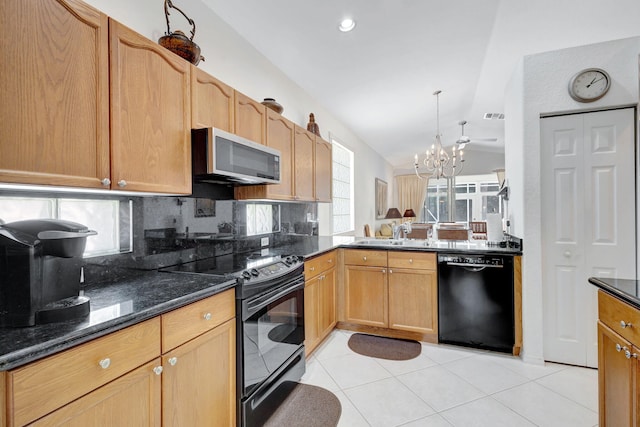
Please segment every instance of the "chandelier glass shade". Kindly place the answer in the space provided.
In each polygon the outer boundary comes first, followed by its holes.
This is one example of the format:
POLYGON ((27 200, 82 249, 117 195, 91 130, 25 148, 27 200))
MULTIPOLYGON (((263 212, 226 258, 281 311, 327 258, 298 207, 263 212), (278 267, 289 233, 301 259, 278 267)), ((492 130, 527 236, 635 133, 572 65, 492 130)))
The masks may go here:
POLYGON ((462 172, 464 164, 464 154, 462 149, 457 150, 455 144, 451 149, 449 154, 442 146, 441 137, 439 126, 439 95, 442 91, 438 90, 432 94, 436 96, 437 112, 437 129, 435 138, 435 142, 430 148, 426 150, 424 159, 421 162, 417 153, 414 157, 414 166, 416 175, 421 179, 428 177, 437 179, 454 177, 458 175, 462 172), (427 175, 421 175, 419 169, 422 166, 426 167, 427 175))

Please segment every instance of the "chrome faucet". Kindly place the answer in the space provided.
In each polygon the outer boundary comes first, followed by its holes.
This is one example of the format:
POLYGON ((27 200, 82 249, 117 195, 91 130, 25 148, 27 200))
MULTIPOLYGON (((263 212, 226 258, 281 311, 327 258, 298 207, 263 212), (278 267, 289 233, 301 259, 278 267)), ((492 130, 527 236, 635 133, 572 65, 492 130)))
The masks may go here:
POLYGON ((393 227, 393 239, 399 239, 400 237, 400 231, 402 230, 404 233, 403 239, 404 237, 405 239, 407 234, 411 233, 411 223, 407 221, 407 222, 401 224, 393 227))

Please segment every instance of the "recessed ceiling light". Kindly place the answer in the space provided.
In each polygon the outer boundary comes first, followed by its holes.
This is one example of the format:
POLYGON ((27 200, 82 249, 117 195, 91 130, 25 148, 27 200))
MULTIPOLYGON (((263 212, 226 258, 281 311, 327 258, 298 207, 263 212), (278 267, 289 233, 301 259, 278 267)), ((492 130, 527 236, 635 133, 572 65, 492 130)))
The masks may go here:
POLYGON ((344 32, 348 32, 354 29, 356 25, 356 23, 353 19, 349 18, 344 18, 340 23, 338 27, 340 31, 344 32))

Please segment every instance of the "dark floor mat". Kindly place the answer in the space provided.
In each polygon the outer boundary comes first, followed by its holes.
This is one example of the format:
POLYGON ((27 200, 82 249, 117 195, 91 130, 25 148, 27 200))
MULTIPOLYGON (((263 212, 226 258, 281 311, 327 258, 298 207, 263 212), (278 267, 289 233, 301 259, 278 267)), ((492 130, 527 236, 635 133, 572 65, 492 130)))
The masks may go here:
POLYGON ((331 392, 323 388, 306 384, 297 384, 295 388, 282 403, 273 415, 268 419, 264 425, 266 427, 333 427, 337 426, 341 413, 341 404, 337 397, 331 392))
POLYGON ((407 360, 412 359, 420 355, 422 347, 420 343, 416 341, 375 336, 371 335, 357 333, 352 334, 348 342, 348 346, 355 352, 366 356, 391 360, 407 360))

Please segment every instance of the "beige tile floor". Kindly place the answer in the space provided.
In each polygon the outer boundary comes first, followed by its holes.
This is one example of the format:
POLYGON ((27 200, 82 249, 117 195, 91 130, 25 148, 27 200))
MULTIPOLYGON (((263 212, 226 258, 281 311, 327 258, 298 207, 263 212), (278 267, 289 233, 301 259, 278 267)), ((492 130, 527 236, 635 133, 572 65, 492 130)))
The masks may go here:
POLYGON ((307 362, 307 371, 301 382, 323 387, 333 392, 341 400, 342 410, 339 426, 349 427, 368 426, 392 427, 397 426, 447 426, 477 426, 498 427, 539 426, 592 427, 598 425, 597 370, 548 363, 544 366, 531 365, 509 355, 450 346, 422 343, 422 355, 409 361, 394 361, 365 357, 350 350, 347 344, 351 331, 334 330, 327 340, 318 348, 307 362))

